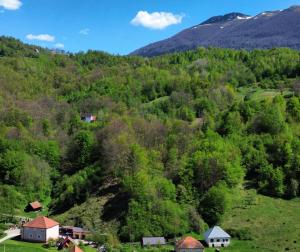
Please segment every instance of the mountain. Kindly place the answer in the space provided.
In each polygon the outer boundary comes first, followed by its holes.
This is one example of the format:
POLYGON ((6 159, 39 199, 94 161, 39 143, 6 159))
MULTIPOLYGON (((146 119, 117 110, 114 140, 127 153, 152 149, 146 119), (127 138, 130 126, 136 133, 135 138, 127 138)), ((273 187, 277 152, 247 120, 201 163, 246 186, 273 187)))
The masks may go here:
POLYGON ((255 49, 268 49, 276 47, 288 47, 294 49, 300 49, 300 6, 293 6, 284 10, 263 12, 255 16, 251 16, 240 13, 232 13, 222 16, 215 16, 200 24, 184 30, 172 37, 149 45, 137 50, 132 53, 134 55, 149 56, 153 56, 180 51, 190 50, 199 47, 213 47, 254 50, 255 49))

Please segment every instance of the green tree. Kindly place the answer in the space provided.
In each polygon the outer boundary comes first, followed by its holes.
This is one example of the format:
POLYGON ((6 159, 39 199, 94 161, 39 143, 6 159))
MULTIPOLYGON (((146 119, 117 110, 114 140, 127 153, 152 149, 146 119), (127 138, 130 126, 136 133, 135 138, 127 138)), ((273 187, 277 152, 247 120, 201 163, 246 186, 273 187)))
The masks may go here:
POLYGON ((227 193, 228 190, 224 184, 220 183, 219 184, 211 188, 204 196, 201 200, 200 205, 200 210, 201 214, 206 222, 211 226, 219 223, 222 219, 222 218, 226 211, 230 206, 230 198, 228 192, 227 193))

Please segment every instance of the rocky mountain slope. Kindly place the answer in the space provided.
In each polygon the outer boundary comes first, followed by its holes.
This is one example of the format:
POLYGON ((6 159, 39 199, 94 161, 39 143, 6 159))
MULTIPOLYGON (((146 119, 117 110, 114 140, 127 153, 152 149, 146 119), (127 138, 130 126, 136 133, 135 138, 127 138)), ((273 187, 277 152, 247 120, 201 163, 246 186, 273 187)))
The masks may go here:
POLYGON ((284 10, 263 12, 255 16, 250 16, 239 13, 232 13, 222 16, 213 17, 202 23, 182 31, 170 38, 149 45, 135 51, 131 54, 146 56, 154 56, 174 52, 194 49, 201 46, 208 47, 216 47, 253 50, 251 49, 268 49, 276 47, 287 47, 295 49, 300 49, 300 6, 293 6, 284 10))

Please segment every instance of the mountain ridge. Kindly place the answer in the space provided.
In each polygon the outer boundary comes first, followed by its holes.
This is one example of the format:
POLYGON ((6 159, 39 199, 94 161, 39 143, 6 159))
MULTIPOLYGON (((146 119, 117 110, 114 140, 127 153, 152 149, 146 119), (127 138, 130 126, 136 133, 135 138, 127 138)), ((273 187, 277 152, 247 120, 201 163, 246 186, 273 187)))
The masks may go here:
POLYGON ((154 56, 181 51, 192 50, 198 47, 214 47, 251 50, 256 49, 270 49, 276 47, 287 47, 293 49, 300 49, 300 19, 300 5, 295 5, 283 10, 267 11, 251 16, 237 12, 233 12, 222 16, 215 16, 195 26, 183 30, 171 37, 164 40, 153 43, 139 49, 131 53, 132 55, 149 56, 154 56))
POLYGON ((224 15, 214 16, 203 22, 199 25, 211 24, 213 23, 217 23, 221 22, 234 20, 236 18, 247 18, 251 16, 242 13, 236 12, 231 12, 233 13, 226 14, 224 15))

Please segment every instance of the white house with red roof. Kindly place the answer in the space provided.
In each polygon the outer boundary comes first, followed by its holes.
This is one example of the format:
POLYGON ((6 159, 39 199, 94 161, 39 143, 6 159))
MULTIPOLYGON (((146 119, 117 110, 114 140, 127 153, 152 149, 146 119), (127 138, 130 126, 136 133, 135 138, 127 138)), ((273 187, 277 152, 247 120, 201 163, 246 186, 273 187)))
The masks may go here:
POLYGON ((38 242, 42 242, 46 243, 49 239, 55 239, 59 238, 59 223, 53 220, 43 216, 39 216, 33 220, 23 225, 21 231, 21 239, 27 241, 38 242))
POLYGON ((175 251, 178 252, 204 252, 204 248, 205 249, 201 242, 190 236, 187 236, 177 242, 175 247, 175 251))

